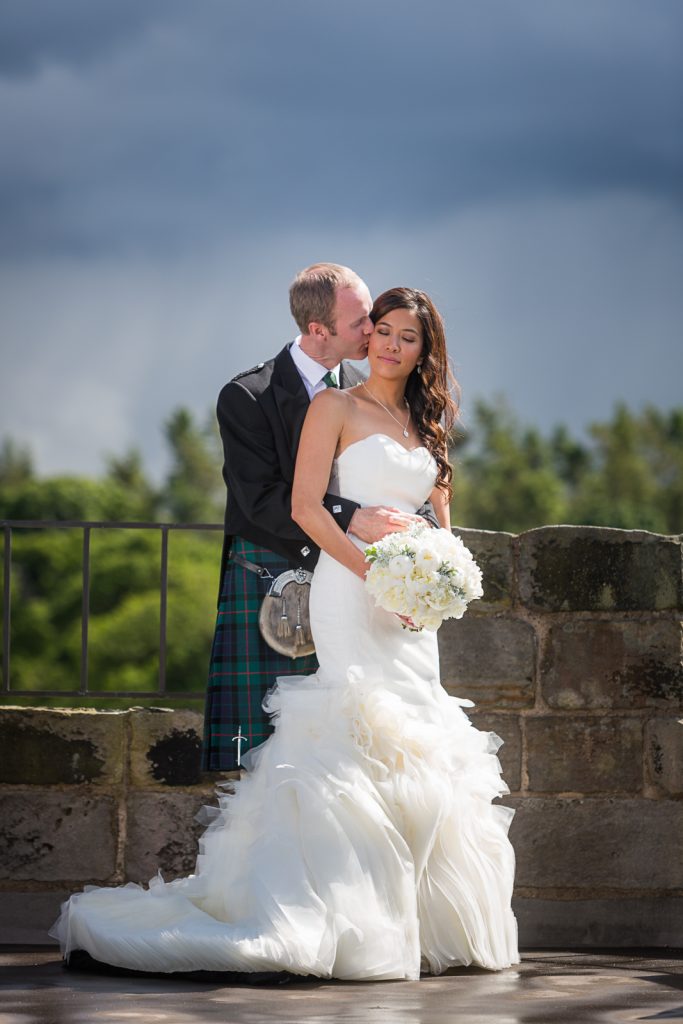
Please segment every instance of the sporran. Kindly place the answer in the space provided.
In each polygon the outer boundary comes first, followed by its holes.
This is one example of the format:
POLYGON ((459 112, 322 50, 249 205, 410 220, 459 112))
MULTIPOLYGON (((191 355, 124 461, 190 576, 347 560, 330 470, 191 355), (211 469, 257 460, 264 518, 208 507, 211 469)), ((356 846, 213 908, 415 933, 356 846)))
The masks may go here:
POLYGON ((309 597, 312 574, 302 568, 297 568, 282 573, 274 579, 262 603, 259 614, 259 628, 264 641, 274 650, 293 659, 312 654, 315 650, 310 627, 309 597))

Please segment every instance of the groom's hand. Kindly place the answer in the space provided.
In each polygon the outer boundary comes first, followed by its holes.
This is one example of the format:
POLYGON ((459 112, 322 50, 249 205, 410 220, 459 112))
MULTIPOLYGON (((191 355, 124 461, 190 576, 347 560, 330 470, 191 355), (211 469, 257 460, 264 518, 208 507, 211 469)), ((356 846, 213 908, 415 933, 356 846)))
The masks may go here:
POLYGON ((370 507, 358 508, 353 513, 347 532, 352 533, 367 544, 375 543, 388 534, 406 530, 414 523, 423 524, 424 522, 419 516, 404 512, 396 508, 384 506, 374 506, 370 507))

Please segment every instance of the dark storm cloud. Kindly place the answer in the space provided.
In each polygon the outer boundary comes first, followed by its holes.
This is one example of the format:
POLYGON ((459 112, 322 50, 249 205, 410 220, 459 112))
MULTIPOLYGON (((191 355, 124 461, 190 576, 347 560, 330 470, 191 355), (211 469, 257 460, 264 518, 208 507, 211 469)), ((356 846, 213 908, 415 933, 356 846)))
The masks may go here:
POLYGON ((96 0, 3 0, 2 13, 2 31, 0 35, 0 68, 3 75, 24 77, 34 74, 47 64, 56 62, 73 66, 91 63, 109 55, 138 35, 156 20, 164 7, 163 0, 118 0, 110 4, 96 0))
POLYGON ((1 251, 6 258, 49 252, 173 251, 245 231, 270 232, 275 227, 406 222, 441 218, 472 203, 534 195, 570 195, 623 189, 680 199, 682 161, 680 49, 683 9, 678 2, 630 0, 567 3, 556 0, 480 0, 476 3, 386 0, 321 3, 316 0, 203 0, 202 4, 76 0, 18 0, 3 7, 4 38, 0 48, 0 116, 6 148, 0 175, 1 251))
POLYGON ((292 334, 286 291, 295 269, 317 259, 334 259, 358 268, 374 293, 399 282, 427 288, 445 315, 452 354, 466 397, 506 392, 524 419, 546 426, 563 419, 573 430, 608 415, 614 400, 672 405, 680 400, 683 241, 680 0, 303 0, 2 0, 0 11, 0 298, 4 373, 0 373, 0 431, 30 445, 42 471, 100 471, 102 452, 139 444, 157 475, 163 464, 159 426, 179 403, 203 416, 219 386, 235 372, 273 354, 292 334))

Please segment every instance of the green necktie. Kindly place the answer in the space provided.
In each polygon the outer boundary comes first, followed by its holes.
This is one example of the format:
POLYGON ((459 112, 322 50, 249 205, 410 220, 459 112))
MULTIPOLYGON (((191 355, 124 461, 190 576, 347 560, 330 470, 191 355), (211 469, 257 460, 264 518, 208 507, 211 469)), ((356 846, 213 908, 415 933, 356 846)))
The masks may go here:
POLYGON ((326 386, 329 387, 338 388, 339 386, 336 376, 334 372, 330 370, 326 373, 322 379, 326 386))

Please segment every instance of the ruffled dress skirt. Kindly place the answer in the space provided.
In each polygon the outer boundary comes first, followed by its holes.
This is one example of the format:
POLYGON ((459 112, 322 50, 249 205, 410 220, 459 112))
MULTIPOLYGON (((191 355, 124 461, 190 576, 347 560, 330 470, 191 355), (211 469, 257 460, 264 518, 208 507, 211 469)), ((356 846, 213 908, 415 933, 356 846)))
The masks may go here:
MULTIPOLYGON (((405 631, 396 617, 374 606, 360 580, 323 553, 316 569, 311 597, 311 617, 321 669, 314 676, 281 678, 266 700, 275 721, 275 734, 246 755, 248 771, 230 793, 224 792, 204 834, 194 875, 167 883, 158 876, 145 887, 91 888, 70 898, 53 930, 65 954, 80 948, 105 963, 148 971, 281 971, 339 979, 417 979, 422 971, 437 974, 452 966, 473 964, 494 970, 519 962, 516 923, 511 907, 515 856, 507 834, 513 811, 492 801, 507 792, 496 753, 501 741, 495 734, 475 730, 463 709, 472 703, 446 694, 440 683, 436 633, 405 631)), ((421 458, 404 459, 398 452, 391 480, 431 469, 421 458)))

